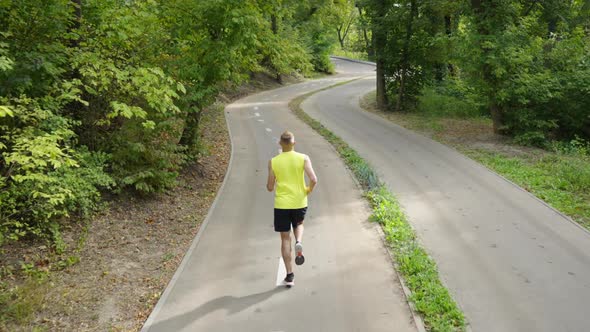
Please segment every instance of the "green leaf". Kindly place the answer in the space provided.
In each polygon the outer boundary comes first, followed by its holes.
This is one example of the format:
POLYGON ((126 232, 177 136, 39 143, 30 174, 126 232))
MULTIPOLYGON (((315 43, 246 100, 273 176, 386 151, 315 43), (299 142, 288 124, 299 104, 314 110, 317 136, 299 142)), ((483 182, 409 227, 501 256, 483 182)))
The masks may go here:
POLYGON ((13 117, 14 115, 13 111, 12 110, 9 106, 1 106, 0 104, 0 118, 8 116, 13 117))

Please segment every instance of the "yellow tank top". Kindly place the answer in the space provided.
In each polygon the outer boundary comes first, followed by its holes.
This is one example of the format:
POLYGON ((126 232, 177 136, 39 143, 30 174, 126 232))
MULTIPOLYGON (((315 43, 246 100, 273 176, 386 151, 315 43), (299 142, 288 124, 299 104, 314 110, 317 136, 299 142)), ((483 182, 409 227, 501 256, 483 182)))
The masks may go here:
POLYGON ((297 209, 307 207, 307 201, 306 186, 304 176, 304 169, 305 155, 294 151, 284 152, 271 159, 271 166, 276 178, 275 203, 275 208, 282 209, 297 209))

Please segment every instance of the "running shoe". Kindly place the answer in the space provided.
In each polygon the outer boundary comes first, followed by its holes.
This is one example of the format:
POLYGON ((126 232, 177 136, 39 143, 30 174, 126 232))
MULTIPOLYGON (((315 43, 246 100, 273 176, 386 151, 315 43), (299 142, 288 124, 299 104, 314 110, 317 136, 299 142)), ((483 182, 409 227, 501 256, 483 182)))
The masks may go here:
POLYGON ((296 255, 295 260, 296 265, 301 265, 304 263, 305 259, 303 255, 303 248, 301 242, 297 242, 295 245, 295 251, 296 255))
POLYGON ((287 274, 284 280, 284 285, 288 287, 290 287, 294 285, 294 273, 289 273, 291 274, 287 274))

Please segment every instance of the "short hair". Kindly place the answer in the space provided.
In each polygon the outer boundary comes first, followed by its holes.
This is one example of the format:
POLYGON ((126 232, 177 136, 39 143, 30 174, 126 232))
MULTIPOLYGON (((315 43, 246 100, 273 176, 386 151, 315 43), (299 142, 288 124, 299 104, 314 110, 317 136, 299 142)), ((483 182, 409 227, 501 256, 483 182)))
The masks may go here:
POLYGON ((288 145, 293 143, 294 141, 294 137, 293 133, 289 131, 285 131, 281 136, 280 139, 280 143, 283 145, 288 145))

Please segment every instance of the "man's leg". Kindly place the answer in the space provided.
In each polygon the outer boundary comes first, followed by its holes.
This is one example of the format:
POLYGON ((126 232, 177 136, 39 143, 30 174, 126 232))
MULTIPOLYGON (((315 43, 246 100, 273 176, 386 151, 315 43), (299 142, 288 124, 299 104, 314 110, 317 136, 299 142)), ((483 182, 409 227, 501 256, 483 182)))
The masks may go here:
POLYGON ((287 275, 293 272, 292 267, 292 259, 291 240, 290 231, 286 231, 288 232, 280 232, 281 240, 281 251, 283 259, 287 271, 287 275))
POLYGON ((303 253, 303 247, 301 242, 304 228, 302 220, 293 230, 296 241, 295 248, 295 262, 297 265, 301 265, 304 263, 305 259, 303 253))
POLYGON ((297 242, 301 242, 304 229, 303 221, 298 225, 293 230, 296 241, 297 242))

